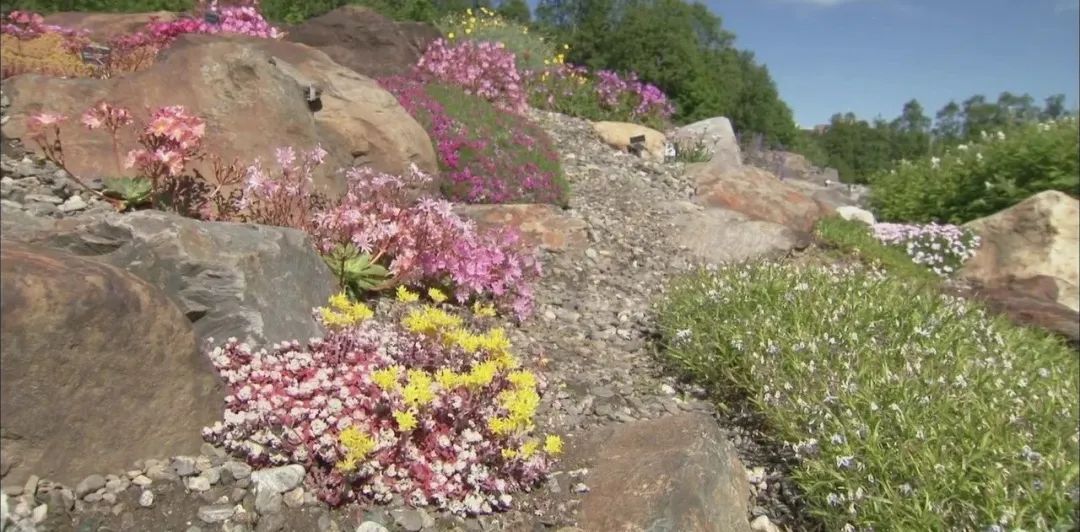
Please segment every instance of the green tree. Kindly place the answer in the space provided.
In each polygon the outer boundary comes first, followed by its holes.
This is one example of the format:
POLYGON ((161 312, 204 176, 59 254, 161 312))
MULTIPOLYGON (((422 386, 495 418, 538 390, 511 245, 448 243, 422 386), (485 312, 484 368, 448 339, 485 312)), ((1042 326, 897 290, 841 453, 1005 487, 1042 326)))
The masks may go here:
POLYGON ((1040 114, 1040 118, 1044 120, 1055 120, 1064 116, 1067 114, 1065 103, 1065 94, 1056 94, 1046 98, 1044 107, 1040 114))
POLYGON ((505 19, 523 24, 528 24, 531 19, 531 15, 529 7, 525 0, 502 0, 495 11, 505 19))

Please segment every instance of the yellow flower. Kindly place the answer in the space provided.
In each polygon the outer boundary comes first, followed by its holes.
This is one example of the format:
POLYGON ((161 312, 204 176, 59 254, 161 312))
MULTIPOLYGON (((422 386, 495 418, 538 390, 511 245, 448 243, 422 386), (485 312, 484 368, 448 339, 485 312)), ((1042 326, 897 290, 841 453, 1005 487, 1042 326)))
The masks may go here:
POLYGON ((494 377, 498 370, 498 366, 495 362, 489 361, 485 361, 474 366, 468 375, 465 376, 465 384, 473 388, 481 388, 487 386, 493 381, 494 377))
POLYGON ((450 390, 462 385, 466 384, 467 379, 465 375, 462 375, 446 368, 442 368, 436 373, 435 380, 443 389, 450 390))
POLYGON ((471 8, 467 8, 466 10, 466 14, 468 14, 470 16, 474 15, 471 8))
POLYGON ((365 458, 375 447, 375 443, 372 438, 355 427, 351 426, 343 430, 339 435, 339 439, 346 452, 346 456, 335 465, 340 469, 346 471, 350 471, 356 468, 357 462, 365 458))
POLYGON ((425 405, 434 400, 435 394, 431 389, 433 382, 431 376, 423 370, 409 370, 408 375, 408 382, 403 391, 403 398, 407 405, 418 407, 425 405))
POLYGON ((531 439, 524 444, 523 444, 521 449, 520 454, 526 459, 530 458, 536 451, 539 445, 537 441, 531 439))
POLYGON ((423 334, 428 334, 443 331, 448 331, 460 328, 462 324, 462 319, 447 312, 429 305, 425 305, 420 309, 411 309, 401 323, 410 331, 423 334))
POLYGON ((410 411, 394 411, 393 415, 397 423, 400 430, 405 431, 411 431, 419 424, 414 414, 410 411))
POLYGON ((516 457, 518 453, 512 449, 504 448, 501 452, 502 456, 507 459, 512 459, 516 457))
POLYGON ((564 43, 563 47, 565 50, 569 50, 569 45, 564 43))
POLYGON ((403 285, 397 287, 396 294, 396 299, 401 302, 406 303, 416 302, 419 298, 419 294, 410 291, 403 285))
POLYGON ((350 301, 345 293, 341 292, 330 297, 328 301, 330 307, 321 307, 319 311, 325 325, 332 328, 351 326, 372 317, 375 313, 363 303, 354 303, 350 301))
POLYGON ((465 30, 465 34, 471 34, 472 30, 472 28, 468 28, 468 26, 465 30))
POLYGON ((562 453, 563 447, 563 442, 560 436, 554 435, 548 435, 545 440, 544 452, 550 455, 557 455, 562 453))
POLYGON ((534 374, 528 371, 513 371, 508 376, 508 380, 516 387, 521 389, 530 388, 535 388, 537 384, 536 378, 534 374))
POLYGON ((453 32, 449 32, 447 35, 448 39, 449 39, 453 40, 455 37, 455 33, 453 32))
POLYGON ((372 374, 372 381, 386 392, 393 392, 399 388, 398 379, 399 378, 400 366, 391 366, 386 368, 374 371, 372 374))
POLYGON ((436 288, 430 288, 428 291, 428 295, 431 299, 437 303, 442 303, 447 300, 447 296, 440 290, 436 288))
POLYGON ((473 304, 473 310, 474 314, 480 317, 495 317, 497 313, 493 305, 483 305, 478 301, 473 304))

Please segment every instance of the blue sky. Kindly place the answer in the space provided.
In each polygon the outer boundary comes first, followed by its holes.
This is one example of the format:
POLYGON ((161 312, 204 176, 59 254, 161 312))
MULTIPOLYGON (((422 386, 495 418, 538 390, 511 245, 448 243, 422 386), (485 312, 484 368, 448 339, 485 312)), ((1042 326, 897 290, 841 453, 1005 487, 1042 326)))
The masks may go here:
POLYGON ((960 101, 978 92, 995 101, 999 92, 1029 93, 1040 104, 1050 94, 1065 93, 1068 107, 1075 108, 1080 100, 1080 0, 703 0, 723 21, 723 26, 736 34, 736 47, 753 51, 758 61, 767 65, 784 100, 793 108, 797 122, 804 127, 827 122, 832 113, 852 111, 861 118, 894 118, 908 99, 917 98, 930 116, 951 99, 960 101))

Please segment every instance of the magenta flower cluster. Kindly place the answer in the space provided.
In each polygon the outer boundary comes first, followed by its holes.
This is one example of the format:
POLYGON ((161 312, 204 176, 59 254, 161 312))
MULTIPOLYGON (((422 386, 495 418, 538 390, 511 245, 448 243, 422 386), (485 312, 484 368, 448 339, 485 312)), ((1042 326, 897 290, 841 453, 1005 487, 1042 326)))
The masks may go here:
POLYGON ((66 28, 56 25, 45 24, 43 16, 34 12, 21 11, 15 10, 7 14, 6 21, 0 24, 0 34, 9 34, 21 40, 27 40, 35 38, 47 33, 58 33, 71 37, 85 34, 86 32, 66 28))
POLYGON ((209 5, 201 2, 199 9, 195 10, 196 17, 179 19, 167 22, 155 21, 148 23, 141 34, 141 38, 148 42, 158 43, 162 48, 179 36, 186 33, 217 34, 239 34, 262 38, 279 39, 284 37, 284 33, 267 22, 258 9, 258 0, 251 0, 236 5, 218 6, 217 0, 213 0, 209 5), (208 12, 217 14, 218 19, 215 23, 207 21, 205 16, 208 12))
POLYGON ((352 244, 373 257, 373 262, 389 260, 389 269, 398 284, 450 284, 459 303, 474 297, 491 295, 499 307, 511 311, 521 321, 532 313, 534 297, 529 283, 541 273, 540 265, 532 252, 520 243, 516 232, 508 229, 482 232, 473 223, 454 213, 449 202, 426 197, 411 199, 413 192, 424 187, 431 178, 414 167, 403 177, 376 172, 369 168, 352 168, 347 173, 349 188, 339 204, 315 215, 313 233, 319 250, 327 254, 340 245, 352 244))
POLYGON ((437 80, 458 86, 467 92, 481 97, 502 109, 517 113, 523 113, 527 106, 522 77, 516 66, 514 53, 505 48, 502 43, 482 41, 464 40, 452 45, 443 39, 438 39, 429 46, 416 65, 418 71, 437 80))
POLYGON ((306 347, 294 341, 257 351, 233 339, 212 351, 209 357, 229 388, 223 420, 203 430, 204 438, 242 456, 255 467, 296 463, 304 465, 317 497, 331 505, 364 499, 385 504, 398 494, 413 506, 431 505, 458 514, 480 514, 509 508, 513 493, 528 491, 547 476, 553 458, 547 452, 507 452, 538 445, 523 433, 497 433, 488 421, 507 414, 502 402, 528 379, 540 392, 545 383, 536 375, 498 370, 479 353, 470 353, 435 338, 409 331, 398 325, 368 319, 352 327, 330 331, 323 339, 311 339, 306 347), (432 363, 443 371, 483 376, 484 385, 456 384, 432 377, 432 363), (364 455, 350 457, 349 437, 363 445, 364 455))
POLYGON ((940 276, 947 276, 958 270, 964 262, 974 255, 980 244, 980 238, 970 231, 952 224, 914 224, 878 223, 873 226, 873 235, 884 244, 902 247, 915 263, 927 266, 940 276))
POLYGON ((561 174, 558 155, 545 132, 527 119, 466 96, 454 98, 453 91, 443 88, 439 91, 452 101, 453 110, 432 96, 430 86, 415 78, 395 77, 380 80, 381 85, 396 96, 400 104, 426 128, 435 145, 441 168, 445 194, 452 200, 479 203, 535 202, 564 204, 567 191, 561 174))
POLYGON ((633 106, 632 117, 640 117, 653 114, 668 118, 673 114, 674 108, 665 95, 659 88, 651 84, 639 81, 636 74, 631 72, 624 80, 617 72, 606 70, 596 72, 597 83, 596 87, 602 104, 613 108, 621 105, 629 99, 629 103, 633 106))

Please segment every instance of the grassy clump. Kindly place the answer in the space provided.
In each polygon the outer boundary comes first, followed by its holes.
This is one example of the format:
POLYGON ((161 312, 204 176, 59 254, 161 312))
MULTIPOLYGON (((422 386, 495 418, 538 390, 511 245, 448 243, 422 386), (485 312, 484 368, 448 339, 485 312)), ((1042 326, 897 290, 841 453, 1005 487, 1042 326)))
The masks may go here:
POLYGON ((1076 117, 1069 117, 1050 122, 1023 125, 1006 132, 985 132, 980 141, 954 148, 939 157, 931 157, 913 162, 903 162, 892 170, 871 177, 871 205, 883 220, 905 222, 926 222, 935 221, 959 224, 998 212, 1042 191, 1054 189, 1080 198, 1080 134, 1076 117))
MULTIPOLYGON (((724 397, 748 401, 763 417, 769 431, 792 448, 800 461, 790 474, 803 492, 810 512, 830 530, 1068 530, 1076 524, 1076 509, 1080 499, 1077 426, 1080 358, 1057 339, 1038 331, 1016 327, 967 302, 938 294, 935 290, 864 267, 804 267, 768 263, 697 272, 676 282, 659 309, 666 361, 724 397)), ((853 232, 833 231, 835 240, 867 244, 853 232)))
POLYGON ((904 249, 884 244, 875 237, 870 227, 858 221, 850 221, 834 216, 821 219, 815 227, 814 234, 819 240, 828 254, 837 257, 853 257, 869 266, 879 268, 910 279, 934 284, 940 279, 931 270, 914 262, 904 249))
POLYGON ((75 53, 65 46, 65 37, 59 33, 48 32, 31 39, 21 40, 10 34, 0 35, 0 79, 16 75, 28 73, 62 77, 91 77, 95 71, 75 53))
POLYGON ((499 42, 515 55, 515 62, 519 71, 523 72, 540 69, 552 64, 561 64, 564 60, 565 48, 561 48, 521 24, 507 20, 491 10, 483 7, 476 10, 469 9, 463 12, 447 15, 437 22, 438 29, 452 42, 464 40, 499 42))

